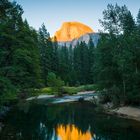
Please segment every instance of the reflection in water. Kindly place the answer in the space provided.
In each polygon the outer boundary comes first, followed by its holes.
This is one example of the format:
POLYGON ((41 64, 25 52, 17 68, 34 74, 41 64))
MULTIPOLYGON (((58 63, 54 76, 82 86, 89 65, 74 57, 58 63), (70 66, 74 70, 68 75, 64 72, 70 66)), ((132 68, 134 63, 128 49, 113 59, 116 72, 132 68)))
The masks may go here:
POLYGON ((140 123, 133 121, 123 119, 112 116, 107 115, 98 111, 94 105, 86 102, 82 103, 72 103, 58 104, 52 105, 54 104, 44 105, 41 101, 41 104, 37 102, 33 102, 29 103, 25 103, 15 107, 8 115, 5 120, 5 124, 0 134, 0 140, 140 140, 140 123))
POLYGON ((56 130, 57 134, 60 138, 62 140, 91 140, 92 138, 90 131, 85 131, 87 132, 82 133, 81 129, 80 131, 74 124, 71 125, 69 124, 65 126, 63 125, 59 125, 56 130))

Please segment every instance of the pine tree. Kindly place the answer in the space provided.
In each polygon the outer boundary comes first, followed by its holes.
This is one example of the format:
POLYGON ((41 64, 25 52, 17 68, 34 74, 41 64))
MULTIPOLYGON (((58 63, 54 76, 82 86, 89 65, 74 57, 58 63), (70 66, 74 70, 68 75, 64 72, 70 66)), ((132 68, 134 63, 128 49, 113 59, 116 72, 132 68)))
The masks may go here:
POLYGON ((0 9, 1 14, 0 21, 0 69, 0 77, 1 81, 1 85, 8 83, 6 84, 10 86, 2 86, 2 90, 1 90, 4 94, 4 91, 8 90, 10 94, 12 87, 13 87, 19 91, 23 91, 23 89, 25 89, 37 87, 40 85, 40 72, 39 59, 38 48, 36 44, 37 38, 37 34, 35 30, 29 27, 29 26, 25 20, 25 23, 22 19, 23 10, 22 9, 16 2, 11 2, 7 0, 2 0, 0 3, 1 11, 0 9))
POLYGON ((94 83, 94 75, 93 70, 94 72, 93 68, 94 70, 95 60, 95 49, 94 44, 92 39, 90 39, 87 48, 88 46, 88 50, 89 64, 89 70, 88 74, 89 72, 88 77, 88 85, 89 83, 92 84, 94 83))
POLYGON ((53 65, 52 62, 53 49, 52 44, 50 37, 50 34, 48 33, 46 28, 44 24, 43 24, 41 28, 39 30, 39 38, 38 36, 39 40, 38 38, 39 42, 39 48, 40 52, 41 66, 42 78, 44 82, 45 85, 47 85, 47 75, 50 71, 51 73, 52 65, 53 65))
POLYGON ((58 38, 54 37, 53 44, 53 51, 52 58, 53 56, 52 61, 53 59, 52 65, 53 63, 52 67, 52 71, 57 74, 58 74, 59 70, 59 50, 58 46, 57 39, 58 38))
POLYGON ((67 83, 69 82, 69 71, 70 73, 69 69, 69 65, 70 67, 69 63, 70 65, 69 58, 69 51, 67 47, 65 46, 67 45, 63 46, 60 48, 59 49, 59 74, 62 79, 67 83))
MULTIPOLYGON (((138 86, 139 80, 135 77, 139 77, 138 66, 139 65, 138 60, 138 55, 139 49, 138 32, 136 30, 136 25, 131 13, 127 8, 126 6, 119 7, 118 5, 112 6, 114 5, 108 5, 108 9, 103 12, 104 20, 105 21, 101 21, 101 22, 105 29, 109 31, 108 35, 104 35, 102 36, 106 36, 100 43, 97 49, 98 51, 97 50, 99 57, 103 59, 98 59, 98 63, 96 63, 98 71, 102 71, 98 74, 99 80, 100 83, 101 81, 103 87, 109 90, 111 90, 111 93, 115 93, 112 95, 115 96, 117 92, 117 96, 119 96, 120 100, 126 103, 127 102, 134 102, 136 98, 138 95, 139 90, 138 86)), ((137 18, 137 29, 139 24, 138 25, 139 21, 137 18)))

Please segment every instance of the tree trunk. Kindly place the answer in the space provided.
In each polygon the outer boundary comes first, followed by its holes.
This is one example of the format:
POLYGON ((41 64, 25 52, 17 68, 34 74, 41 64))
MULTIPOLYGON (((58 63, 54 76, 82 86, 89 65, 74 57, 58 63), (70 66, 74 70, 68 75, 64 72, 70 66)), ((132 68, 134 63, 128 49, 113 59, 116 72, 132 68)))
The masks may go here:
POLYGON ((124 78, 123 81, 123 87, 124 99, 126 98, 126 93, 125 95, 126 91, 126 84, 124 78))

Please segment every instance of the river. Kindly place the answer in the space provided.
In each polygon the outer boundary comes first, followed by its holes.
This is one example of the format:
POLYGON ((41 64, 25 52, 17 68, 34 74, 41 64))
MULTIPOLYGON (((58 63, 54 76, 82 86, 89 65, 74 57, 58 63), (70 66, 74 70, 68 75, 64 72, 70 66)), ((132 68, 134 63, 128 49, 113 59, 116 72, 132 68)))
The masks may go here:
POLYGON ((79 102, 63 103, 55 104, 50 101, 44 100, 32 101, 28 101, 20 103, 14 107, 8 114, 4 122, 5 125, 0 133, 0 140, 140 140, 140 123, 130 120, 120 118, 113 116, 107 115, 98 110, 94 105, 88 102, 79 102))

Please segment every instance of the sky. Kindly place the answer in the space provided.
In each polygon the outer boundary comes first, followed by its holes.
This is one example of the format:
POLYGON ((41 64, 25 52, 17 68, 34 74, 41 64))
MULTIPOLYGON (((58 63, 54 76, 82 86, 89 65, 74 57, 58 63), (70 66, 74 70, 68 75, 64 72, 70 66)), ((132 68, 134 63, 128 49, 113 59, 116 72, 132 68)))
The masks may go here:
POLYGON ((44 23, 51 36, 53 36, 56 31, 60 28, 63 22, 72 21, 77 21, 85 24, 92 28, 96 33, 97 31, 102 29, 101 25, 99 23, 99 19, 102 19, 102 13, 105 8, 106 10, 107 4, 116 4, 116 3, 121 6, 125 4, 131 12, 134 17, 136 17, 139 9, 140 7, 140 0, 15 0, 17 3, 21 5, 24 11, 23 18, 26 18, 31 26, 38 30, 39 27, 44 23))

